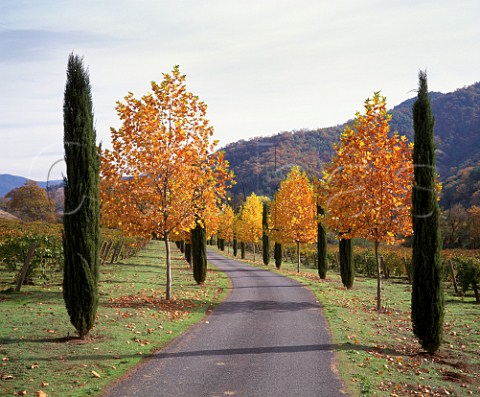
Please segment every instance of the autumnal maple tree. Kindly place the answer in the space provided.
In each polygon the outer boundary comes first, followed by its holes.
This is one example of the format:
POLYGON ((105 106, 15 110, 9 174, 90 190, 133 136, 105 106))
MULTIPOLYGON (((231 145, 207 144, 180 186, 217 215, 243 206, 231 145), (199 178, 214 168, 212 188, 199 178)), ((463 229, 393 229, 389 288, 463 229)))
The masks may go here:
POLYGON ((166 73, 161 84, 151 83, 151 92, 138 99, 130 92, 123 101, 117 103, 117 112, 124 125, 118 129, 111 128, 113 148, 103 152, 101 193, 103 222, 107 225, 119 228, 131 234, 148 236, 155 235, 165 240, 167 273, 166 298, 171 299, 171 274, 169 241, 172 235, 193 228, 195 219, 200 218, 205 225, 210 214, 217 211, 215 203, 225 198, 227 188, 232 177, 222 153, 212 154, 217 142, 211 140, 213 129, 206 117, 207 106, 186 89, 186 77, 180 73, 179 67, 175 66, 171 74, 166 73))
POLYGON ((365 114, 357 113, 352 127, 347 126, 340 139, 340 143, 335 146, 335 154, 330 165, 325 168, 324 177, 326 181, 328 214, 327 223, 330 227, 342 233, 342 238, 362 237, 374 242, 377 265, 377 309, 381 310, 381 272, 378 249, 380 243, 393 244, 399 235, 407 236, 412 233, 411 212, 411 192, 413 180, 412 145, 407 142, 407 138, 391 132, 389 124, 391 117, 386 110, 386 99, 377 92, 372 98, 365 101, 365 114))
POLYGON ((258 196, 253 192, 246 200, 240 211, 236 225, 235 230, 238 237, 243 243, 252 243, 253 251, 253 259, 255 262, 255 244, 262 236, 263 229, 262 222, 262 212, 263 208, 262 203, 258 196))
POLYGON ((299 167, 293 167, 287 177, 281 182, 279 190, 276 192, 273 207, 271 211, 271 224, 274 225, 273 235, 274 241, 289 243, 295 243, 297 248, 297 271, 300 272, 300 244, 314 242, 317 235, 316 210, 316 202, 313 187, 309 181, 305 173, 301 171, 299 167))

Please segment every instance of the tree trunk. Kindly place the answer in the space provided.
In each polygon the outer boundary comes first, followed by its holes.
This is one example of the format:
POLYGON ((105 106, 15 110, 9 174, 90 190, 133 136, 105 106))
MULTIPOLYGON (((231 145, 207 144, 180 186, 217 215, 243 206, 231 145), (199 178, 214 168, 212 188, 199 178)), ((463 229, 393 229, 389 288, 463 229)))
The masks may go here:
POLYGON ((235 256, 237 256, 237 240, 235 237, 233 240, 233 256, 237 257, 235 256))
POLYGON ((32 242, 30 246, 21 271, 15 290, 16 292, 20 292, 22 286, 25 280, 34 252, 38 244, 35 240, 34 242, 32 242))
POLYGON ((378 252, 378 248, 380 243, 377 241, 375 241, 375 255, 377 267, 377 311, 381 311, 382 308, 381 303, 381 267, 380 260, 378 252))
POLYGON ((472 281, 472 288, 474 292, 477 304, 478 303, 480 303, 480 295, 477 283, 474 279, 474 281, 472 281))
POLYGON ((403 260, 409 284, 413 283, 412 282, 412 276, 410 270, 410 266, 405 256, 402 256, 403 260))
POLYGON ((253 261, 254 263, 256 258, 255 255, 255 243, 252 243, 253 253, 253 261))
POLYGON ((241 259, 245 259, 245 243, 243 242, 240 243, 241 253, 241 259))
POLYGON ((383 256, 379 256, 381 268, 382 268, 383 274, 385 279, 389 279, 389 270, 387 266, 386 262, 383 256))
POLYGON ((172 278, 171 269, 171 265, 169 237, 169 233, 167 231, 164 236, 166 251, 166 300, 170 300, 171 298, 172 278))
POLYGON ((297 273, 300 273, 301 258, 300 251, 300 243, 299 241, 295 242, 297 243, 297 273))
POLYGON ((449 259, 448 261, 450 270, 451 272, 452 280, 455 292, 458 296, 458 286, 456 278, 456 276, 453 264, 451 260, 449 259))

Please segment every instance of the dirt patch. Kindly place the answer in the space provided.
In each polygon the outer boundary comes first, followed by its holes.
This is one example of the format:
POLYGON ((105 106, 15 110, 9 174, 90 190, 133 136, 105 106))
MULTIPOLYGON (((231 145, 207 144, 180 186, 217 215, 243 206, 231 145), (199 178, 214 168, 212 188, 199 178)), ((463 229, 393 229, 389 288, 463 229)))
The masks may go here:
POLYGON ((108 306, 114 308, 131 308, 135 309, 148 307, 157 309, 166 312, 188 311, 193 308, 200 306, 199 304, 194 301, 189 299, 173 300, 166 300, 155 296, 133 295, 128 295, 122 297, 110 299, 108 306))

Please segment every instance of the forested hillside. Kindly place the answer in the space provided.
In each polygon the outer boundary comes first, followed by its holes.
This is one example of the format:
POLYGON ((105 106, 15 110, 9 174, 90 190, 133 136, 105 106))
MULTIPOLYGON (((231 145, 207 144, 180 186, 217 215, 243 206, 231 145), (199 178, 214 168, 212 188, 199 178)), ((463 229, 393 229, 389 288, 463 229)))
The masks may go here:
POLYGON ((311 177, 321 176, 323 165, 330 161, 333 151, 333 144, 338 141, 340 134, 345 126, 338 126, 310 131, 304 130, 280 133, 270 137, 254 138, 247 141, 243 140, 230 144, 222 149, 225 153, 225 157, 230 163, 230 167, 234 171, 237 184, 231 189, 234 196, 242 195, 242 199, 253 192, 262 195, 272 196, 277 189, 281 180, 285 177, 294 165, 299 165, 311 177))
MULTIPOLYGON (((255 138, 247 141, 243 140, 230 144, 223 148, 226 157, 235 173, 237 182, 232 191, 234 197, 239 195, 243 198, 255 190, 256 194, 271 196, 293 165, 299 165, 310 176, 320 176, 325 163, 330 161, 334 145, 346 124, 309 131, 305 130, 285 132, 269 137, 255 138)), ((435 117, 435 133, 438 147, 437 166, 441 179, 444 183, 442 205, 449 206, 461 200, 465 206, 471 205, 471 198, 480 202, 480 82, 446 94, 435 92, 430 93, 433 113, 435 117)), ((392 118, 391 127, 411 139, 413 138, 412 106, 414 97, 391 109, 392 118)))

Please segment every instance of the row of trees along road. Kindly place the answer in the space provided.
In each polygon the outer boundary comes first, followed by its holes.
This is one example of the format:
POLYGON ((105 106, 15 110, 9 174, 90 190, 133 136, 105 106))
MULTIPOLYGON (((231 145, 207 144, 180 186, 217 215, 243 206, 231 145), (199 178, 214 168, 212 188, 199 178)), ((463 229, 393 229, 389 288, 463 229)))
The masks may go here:
MULTIPOLYGON (((438 229, 438 186, 436 182, 433 137, 433 124, 426 86, 426 75, 420 72, 420 84, 419 97, 414 106, 415 151, 412 158, 413 144, 409 144, 406 137, 390 131, 390 116, 387 112, 386 99, 378 93, 365 101, 365 114, 357 113, 352 127, 348 126, 341 136, 331 163, 325 169, 323 179, 314 182, 315 189, 300 168, 294 167, 280 186, 270 207, 268 226, 263 221, 263 229, 278 244, 296 244, 298 261, 297 270, 300 271, 300 244, 314 242, 317 238, 320 278, 326 278, 326 253, 325 226, 335 231, 340 241, 340 264, 342 281, 347 288, 352 288, 353 282, 352 238, 361 237, 374 243, 377 268, 377 310, 382 311, 381 290, 381 264, 378 252, 380 243, 392 244, 404 237, 412 234, 412 218, 414 231, 413 250, 414 277, 412 297, 412 321, 415 334, 428 352, 433 353, 439 348, 441 342, 443 318, 443 297, 439 256, 440 240, 438 229)), ((262 201, 253 193, 246 200, 237 216, 235 224, 236 236, 243 242, 257 242, 262 236, 262 201)))
POLYGON ((149 236, 153 235, 165 239, 167 277, 166 298, 171 299, 172 280, 169 241, 196 227, 209 229, 209 224, 218 214, 218 204, 226 199, 226 190, 233 177, 221 152, 213 153, 217 142, 212 141, 213 130, 206 116, 207 105, 186 89, 185 77, 176 65, 171 74, 165 74, 161 84, 151 82, 151 92, 138 99, 130 92, 123 101, 117 103, 117 113, 123 124, 119 129, 111 129, 113 149, 103 151, 101 191, 103 222, 108 226, 119 228, 130 234, 149 236))
MULTIPOLYGON (((219 214, 219 205, 225 201, 226 190, 233 177, 221 153, 212 154, 217 142, 210 142, 213 131, 206 117, 206 105, 186 89, 185 78, 176 66, 170 74, 165 74, 161 84, 151 83, 152 92, 137 100, 131 92, 116 107, 124 126, 112 130, 113 149, 103 151, 101 190, 103 222, 131 234, 162 237, 165 241, 167 277, 166 298, 171 299, 170 238, 185 240, 199 251, 198 261, 205 263, 205 241, 208 235, 218 232, 223 240, 254 243, 267 234, 275 240, 276 263, 280 243, 296 243, 300 271, 300 244, 318 241, 320 277, 325 277, 325 224, 337 232, 344 246, 343 258, 351 257, 351 238, 362 237, 374 242, 377 265, 377 309, 381 310, 381 272, 377 248, 381 242, 393 243, 397 237, 412 234, 412 215, 414 220, 413 261, 415 267, 412 300, 413 329, 425 349, 433 354, 440 345, 442 336, 443 302, 440 275, 437 189, 435 181, 435 158, 433 142, 433 125, 425 75, 421 72, 419 96, 414 108, 415 150, 412 162, 412 148, 404 137, 390 131, 385 98, 378 93, 365 101, 365 115, 357 113, 353 126, 345 129, 331 164, 326 167, 324 178, 313 186, 297 166, 281 184, 270 207, 268 219, 265 215, 268 199, 250 195, 236 217, 227 205, 219 214), (411 196, 414 173, 415 178, 412 213, 411 196)), ((99 202, 98 197, 99 158, 96 146, 89 78, 80 59, 72 54, 69 59, 64 104, 65 155, 66 163, 64 235, 65 264, 64 295, 72 323, 83 338, 93 326, 98 299, 99 202)), ((194 268, 195 280, 202 283, 205 267, 194 268)), ((352 282, 343 280, 348 289, 352 282)))

